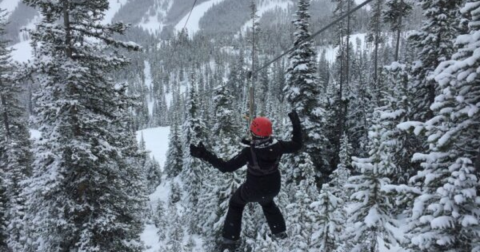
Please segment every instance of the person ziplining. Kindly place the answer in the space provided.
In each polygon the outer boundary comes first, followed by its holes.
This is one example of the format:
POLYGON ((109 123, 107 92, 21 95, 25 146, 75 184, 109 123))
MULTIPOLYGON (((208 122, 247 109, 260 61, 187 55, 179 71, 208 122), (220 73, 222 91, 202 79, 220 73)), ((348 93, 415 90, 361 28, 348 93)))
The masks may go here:
POLYGON ((301 149, 302 145, 302 136, 300 120, 295 110, 288 114, 293 126, 293 135, 291 141, 284 141, 275 139, 272 135, 272 123, 267 117, 257 117, 251 123, 250 128, 250 132, 252 139, 248 142, 242 141, 250 146, 244 148, 238 155, 227 161, 222 160, 205 148, 201 141, 198 146, 190 145, 190 152, 193 157, 199 158, 209 163, 223 173, 229 172, 233 172, 247 164, 247 173, 246 180, 235 192, 231 198, 229 203, 229 207, 223 228, 221 246, 221 252, 225 249, 232 251, 236 249, 240 244, 240 238, 242 217, 243 211, 247 203, 251 202, 255 202, 261 205, 274 239, 287 239, 285 219, 273 199, 280 193, 281 183, 281 175, 279 169, 279 165, 282 155, 288 153, 293 153, 301 149))

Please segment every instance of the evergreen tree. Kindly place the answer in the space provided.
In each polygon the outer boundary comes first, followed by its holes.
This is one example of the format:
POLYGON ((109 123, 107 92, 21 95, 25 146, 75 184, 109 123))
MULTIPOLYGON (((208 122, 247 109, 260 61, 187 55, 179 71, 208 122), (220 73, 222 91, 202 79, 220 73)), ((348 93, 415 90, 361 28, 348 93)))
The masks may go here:
POLYGON ((384 3, 384 0, 375 0, 372 7, 373 7, 372 16, 369 25, 369 32, 367 38, 367 42, 373 43, 374 47, 373 58, 374 56, 373 63, 373 86, 375 93, 374 97, 377 99, 373 100, 378 104, 381 98, 380 91, 381 90, 379 82, 380 77, 379 70, 380 61, 379 57, 379 53, 380 47, 384 39, 382 33, 383 23, 381 18, 382 16, 382 11, 384 3))
POLYGON ((287 207, 287 219, 290 223, 289 228, 290 235, 296 242, 290 245, 289 251, 304 251, 314 245, 311 236, 314 229, 312 223, 315 220, 321 219, 319 218, 320 213, 311 208, 311 204, 317 202, 318 192, 314 179, 314 167, 312 162, 307 153, 301 153, 299 159, 302 160, 298 167, 303 174, 302 175, 305 179, 301 180, 298 184, 293 184, 289 185, 288 190, 292 198, 291 202, 287 207))
POLYGON ((126 26, 122 24, 104 25, 100 23, 108 6, 108 1, 59 1, 25 0, 24 4, 41 9, 42 20, 31 34, 37 49, 34 61, 35 72, 41 89, 37 95, 38 111, 38 122, 41 127, 42 137, 35 149, 33 177, 25 189, 27 210, 25 218, 29 239, 24 251, 141 251, 143 247, 139 237, 142 227, 144 193, 138 160, 136 143, 127 112, 133 101, 125 93, 125 86, 113 83, 110 76, 111 72, 125 65, 127 61, 113 50, 102 52, 101 48, 108 45, 130 49, 139 49, 135 44, 118 41, 112 38, 113 34, 125 32, 126 26))
POLYGON ((148 156, 144 163, 144 168, 143 168, 146 175, 146 189, 148 194, 155 192, 155 189, 159 186, 161 182, 162 172, 160 165, 155 159, 154 157, 150 158, 148 156))
POLYGON ((331 189, 328 184, 324 184, 320 193, 318 202, 312 203, 311 207, 319 213, 319 218, 312 223, 315 231, 312 236, 313 248, 317 249, 320 251, 343 251, 336 249, 341 247, 341 239, 340 241, 341 233, 345 220, 345 214, 343 208, 344 204, 343 200, 336 196, 331 189))
POLYGON ((173 120, 173 124, 171 128, 169 140, 169 146, 167 155, 167 159, 165 165, 164 170, 168 178, 172 178, 178 176, 182 170, 183 164, 183 158, 182 144, 180 138, 180 134, 178 131, 178 124, 176 120, 173 120))
POLYGON ((21 195, 22 186, 19 184, 23 181, 31 174, 31 158, 29 134, 26 111, 22 103, 21 98, 24 90, 21 86, 25 74, 21 72, 21 66, 11 63, 11 50, 7 48, 9 41, 5 40, 6 32, 5 30, 7 14, 4 10, 0 10, 0 170, 4 171, 2 175, 3 198, 0 200, 6 200, 2 214, 9 221, 4 230, 8 236, 2 239, 2 243, 8 241, 10 249, 20 250, 20 243, 24 236, 22 229, 22 222, 25 206, 24 199, 21 195))
POLYGON ((350 241, 352 246, 350 251, 378 251, 378 240, 382 238, 386 246, 396 245, 397 241, 397 237, 395 233, 398 224, 393 215, 395 198, 391 191, 390 181, 389 177, 396 169, 395 164, 392 162, 390 153, 391 143, 388 130, 384 128, 381 122, 382 112, 379 108, 374 114, 375 121, 370 132, 370 149, 369 158, 354 158, 353 164, 358 170, 362 174, 350 177, 349 182, 346 186, 352 193, 350 197, 352 202, 348 212, 348 217, 344 239, 350 241))
POLYGON ((195 214, 196 208, 201 190, 205 172, 208 169, 201 161, 190 156, 189 148, 190 144, 197 144, 200 142, 206 142, 206 128, 205 124, 201 118, 201 108, 199 106, 195 75, 192 73, 189 80, 190 84, 187 103, 187 118, 183 126, 182 144, 183 156, 183 168, 181 174, 182 179, 185 183, 184 187, 187 197, 187 204, 188 208, 191 213, 186 215, 190 218, 190 233, 193 233, 197 231, 198 223, 200 221, 195 214))
POLYGON ((310 17, 308 11, 310 4, 310 0, 300 0, 298 4, 298 9, 296 13, 296 17, 293 23, 296 28, 294 35, 295 40, 294 42, 295 50, 289 55, 290 65, 287 71, 287 84, 284 90, 285 96, 292 107, 296 109, 302 122, 305 141, 305 150, 310 155, 316 170, 326 173, 331 169, 328 166, 328 145, 322 129, 324 112, 319 100, 319 96, 321 92, 316 75, 317 71, 316 64, 316 54, 314 50, 312 42, 306 40, 310 35, 308 22, 310 17))
POLYGON ((469 0, 461 10, 468 21, 468 32, 458 36, 456 41, 457 51, 452 55, 451 59, 441 63, 435 71, 434 75, 439 86, 440 91, 431 107, 433 112, 433 118, 424 124, 414 125, 418 131, 424 129, 430 147, 426 153, 418 153, 414 154, 414 160, 420 161, 424 170, 418 172, 412 181, 422 185, 422 194, 415 199, 410 229, 411 247, 425 251, 446 251, 450 250, 461 251, 479 251, 479 221, 478 168, 473 165, 479 154, 480 143, 478 139, 480 116, 479 110, 480 98, 480 89, 476 83, 477 71, 480 62, 475 54, 478 45, 480 30, 478 23, 480 19, 480 1, 469 0))
POLYGON ((401 33, 404 28, 405 24, 405 20, 411 12, 412 8, 411 3, 405 0, 386 0, 386 10, 382 14, 384 22, 390 23, 391 30, 396 33, 396 37, 395 52, 394 61, 399 61, 399 57, 401 37, 401 33))
POLYGON ((234 144, 237 139, 238 130, 238 126, 235 119, 235 114, 233 108, 233 103, 234 97, 230 94, 231 90, 225 85, 219 85, 214 91, 214 96, 213 100, 215 104, 215 117, 216 121, 213 127, 213 135, 218 137, 223 140, 226 146, 234 144))
POLYGON ((349 167, 351 167, 351 157, 350 153, 351 149, 351 146, 348 140, 348 137, 345 133, 342 138, 342 142, 340 154, 339 153, 340 158, 340 162, 336 170, 332 173, 331 178, 330 184, 331 186, 325 193, 333 192, 333 194, 344 202, 348 202, 348 196, 344 189, 344 185, 346 185, 350 176, 350 172, 349 167))
POLYGON ((411 89, 415 95, 413 107, 417 108, 414 114, 413 120, 424 121, 432 118, 433 114, 429 107, 433 104, 436 94, 436 85, 434 80, 430 76, 438 65, 443 61, 451 58, 454 48, 453 42, 457 34, 457 24, 459 6, 462 0, 420 0, 419 2, 423 10, 425 19, 421 30, 410 35, 409 39, 411 44, 418 50, 418 60, 413 67, 413 73, 414 77, 411 89))
POLYGON ((2 169, 0 169, 0 251, 8 251, 7 242, 8 237, 7 228, 8 223, 5 212, 6 214, 6 207, 7 199, 5 191, 5 187, 4 176, 5 176, 2 169))

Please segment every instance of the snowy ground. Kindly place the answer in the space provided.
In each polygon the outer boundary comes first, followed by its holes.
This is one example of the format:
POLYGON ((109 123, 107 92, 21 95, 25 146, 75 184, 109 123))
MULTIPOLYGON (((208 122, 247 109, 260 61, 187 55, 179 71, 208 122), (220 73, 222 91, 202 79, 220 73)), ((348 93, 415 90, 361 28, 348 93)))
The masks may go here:
MULTIPOLYGON (((140 140, 141 135, 143 135, 146 144, 146 148, 156 160, 158 160, 163 169, 164 166, 168 149, 168 143, 170 128, 168 127, 158 127, 156 128, 146 129, 137 132, 137 140, 140 140)), ((152 224, 147 224, 141 235, 141 239, 145 244, 147 248, 144 252, 158 252, 161 244, 159 239, 158 232, 159 230, 152 224)), ((171 182, 170 180, 162 179, 163 182, 157 187, 155 192, 149 195, 150 202, 149 206, 151 210, 156 209, 157 202, 161 201, 167 204, 170 194, 171 182)), ((202 241, 199 237, 193 237, 198 247, 193 251, 201 251, 202 241)), ((177 183, 182 183, 177 178, 177 183)), ((187 239, 188 237, 183 238, 187 239)))
MULTIPOLYGON (((146 148, 150 153, 160 164, 163 170, 168 149, 168 143, 170 128, 168 127, 158 127, 156 128, 146 129, 137 132, 137 140, 140 141, 142 134, 145 141, 146 148)), ((159 245, 158 229, 152 224, 147 224, 141 235, 141 239, 148 248, 145 252, 158 252, 160 244, 159 245)), ((150 200, 150 208, 155 210, 156 205, 159 200, 166 202, 170 193, 170 183, 167 182, 160 185, 153 194, 149 196, 150 200)))
POLYGON ((41 135, 40 131, 32 129, 30 129, 30 139, 38 139, 42 136, 41 135))
POLYGON ((161 5, 153 5, 155 6, 151 7, 155 9, 150 9, 144 16, 141 21, 137 26, 141 27, 142 28, 152 34, 160 33, 165 25, 165 23, 164 22, 168 12, 172 6, 173 4, 173 0, 164 0, 163 3, 167 3, 168 6, 165 10, 163 4, 161 5), (167 1, 169 2, 164 2, 167 1))
MULTIPOLYGON (((277 1, 271 1, 266 4, 261 5, 257 7, 257 16, 262 17, 262 15, 269 11, 275 10, 276 9, 287 10, 290 5, 293 5, 293 1, 275 0, 277 1)), ((252 21, 250 18, 250 20, 246 22, 244 26, 241 29, 242 32, 245 32, 252 27, 252 21)))
POLYGON ((112 20, 115 15, 120 9, 122 6, 126 4, 128 0, 108 0, 109 4, 109 9, 106 11, 104 19, 102 22, 102 24, 107 24, 111 23, 112 20))
POLYGON ((209 0, 211 1, 204 2, 196 6, 195 7, 192 12, 189 19, 188 18, 188 17, 189 13, 186 14, 179 23, 175 26, 175 30, 177 31, 181 31, 185 25, 185 23, 190 36, 192 36, 197 32, 199 31, 199 22, 200 20, 209 9, 215 4, 217 4, 223 1, 224 0, 209 0), (188 22, 187 24, 187 18, 188 22))
POLYGON ((142 134, 146 144, 146 149, 150 152, 151 156, 155 158, 159 163, 163 169, 166 158, 166 154, 168 150, 168 140, 170 129, 169 127, 156 127, 158 128, 153 128, 142 130, 137 132, 137 140, 140 140, 142 134))
POLYGON ((0 9, 2 9, 7 11, 7 19, 10 15, 15 9, 22 0, 4 0, 0 2, 0 9))

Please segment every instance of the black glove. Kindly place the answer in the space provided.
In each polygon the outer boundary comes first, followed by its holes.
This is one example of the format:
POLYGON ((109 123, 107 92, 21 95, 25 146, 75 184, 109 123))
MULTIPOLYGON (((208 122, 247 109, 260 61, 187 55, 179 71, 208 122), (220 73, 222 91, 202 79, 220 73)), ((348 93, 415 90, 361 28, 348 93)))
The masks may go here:
POLYGON ((300 126, 300 122, 299 117, 296 111, 297 110, 292 110, 288 115, 294 127, 296 126, 300 126))
POLYGON ((192 144, 190 146, 190 154, 194 157, 203 159, 206 155, 207 151, 205 147, 201 141, 200 144, 197 146, 196 146, 192 144))

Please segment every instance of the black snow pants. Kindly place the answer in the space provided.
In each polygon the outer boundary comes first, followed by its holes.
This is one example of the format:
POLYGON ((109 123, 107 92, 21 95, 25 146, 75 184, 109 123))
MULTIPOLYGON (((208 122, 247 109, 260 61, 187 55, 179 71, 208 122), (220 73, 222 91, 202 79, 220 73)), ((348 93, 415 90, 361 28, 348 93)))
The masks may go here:
POLYGON ((282 214, 274 201, 274 197, 278 196, 281 186, 281 180, 280 171, 275 172, 275 173, 263 176, 256 176, 248 173, 246 182, 239 187, 231 198, 229 203, 229 207, 223 230, 223 237, 228 239, 235 240, 239 239, 241 230, 241 226, 243 211, 247 203, 252 202, 256 202, 261 205, 268 224, 271 230, 272 234, 276 234, 286 231, 285 221, 282 214))

